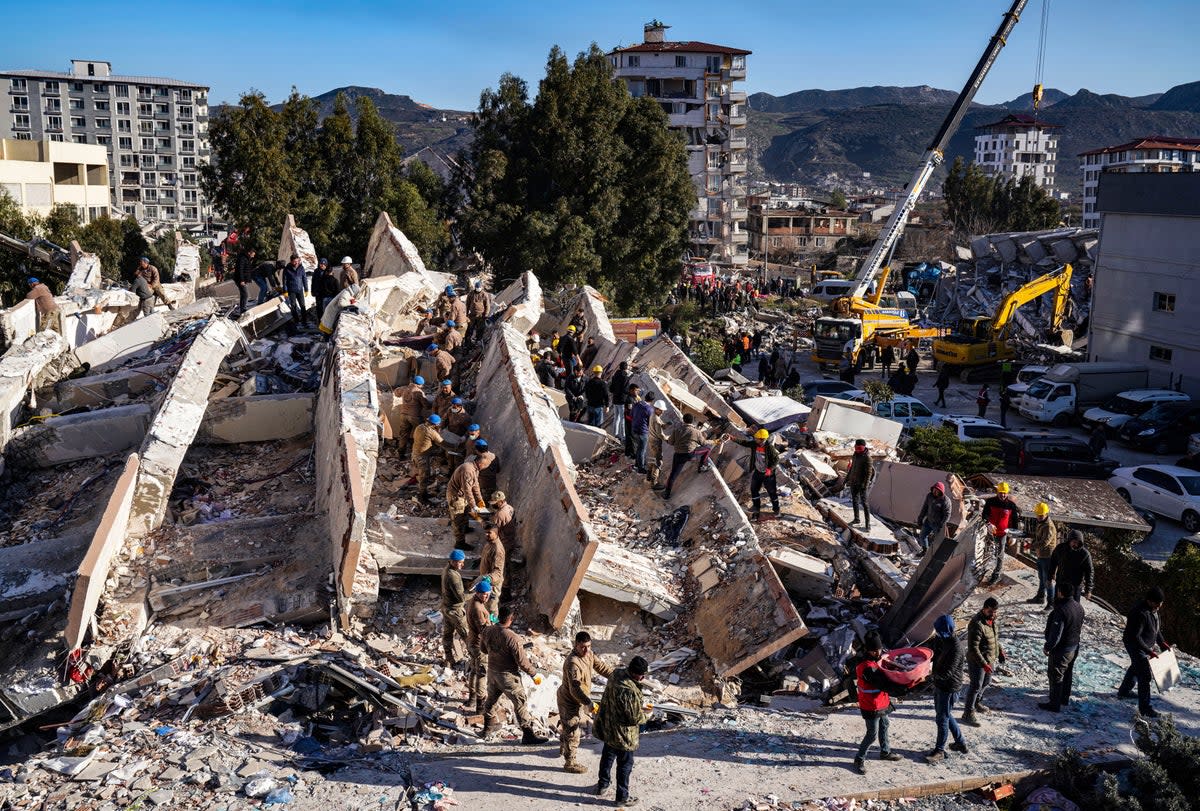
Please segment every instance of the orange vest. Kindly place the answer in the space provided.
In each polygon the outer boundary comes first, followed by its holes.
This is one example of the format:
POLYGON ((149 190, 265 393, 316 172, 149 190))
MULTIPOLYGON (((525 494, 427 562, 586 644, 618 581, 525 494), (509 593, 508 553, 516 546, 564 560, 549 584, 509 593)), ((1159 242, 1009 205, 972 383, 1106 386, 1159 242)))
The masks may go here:
POLYGON ((856 672, 858 703, 861 710, 878 712, 887 709, 890 703, 890 696, 886 691, 873 687, 864 681, 863 674, 868 667, 878 669, 880 663, 868 660, 857 665, 856 672))

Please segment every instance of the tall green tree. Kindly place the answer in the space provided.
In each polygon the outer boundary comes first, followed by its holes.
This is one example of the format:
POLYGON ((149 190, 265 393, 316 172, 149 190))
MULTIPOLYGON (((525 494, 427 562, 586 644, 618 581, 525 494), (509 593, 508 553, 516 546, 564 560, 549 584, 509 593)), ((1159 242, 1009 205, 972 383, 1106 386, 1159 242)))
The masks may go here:
POLYGON ((296 184, 291 212, 316 245, 327 246, 333 237, 341 208, 330 200, 330 179, 328 163, 323 153, 318 104, 312 98, 302 95, 293 87, 290 95, 281 106, 278 114, 284 131, 283 149, 293 169, 296 184))
POLYGON ((607 56, 594 45, 571 62, 557 46, 549 53, 545 75, 531 104, 525 82, 506 73, 495 90, 485 90, 473 120, 474 141, 459 163, 466 200, 458 220, 464 243, 484 256, 503 280, 530 268, 547 284, 586 283, 598 288, 624 313, 660 303, 676 278, 685 241, 688 212, 695 204, 682 136, 667 129, 666 115, 658 104, 647 98, 632 99, 622 83, 614 80, 607 56))
POLYGON ((960 156, 954 162, 943 184, 944 209, 946 218, 960 236, 978 235, 1000 231, 1030 231, 1048 229, 1058 224, 1061 217, 1059 204, 1028 174, 1017 180, 1000 176, 987 176, 976 163, 965 164, 960 156))

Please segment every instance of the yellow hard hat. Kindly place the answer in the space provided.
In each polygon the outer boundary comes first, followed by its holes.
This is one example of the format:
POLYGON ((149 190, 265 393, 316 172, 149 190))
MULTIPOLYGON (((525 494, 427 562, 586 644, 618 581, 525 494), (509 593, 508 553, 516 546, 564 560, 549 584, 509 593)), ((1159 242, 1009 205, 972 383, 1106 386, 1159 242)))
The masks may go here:
POLYGON ((577 329, 575 325, 571 325, 567 327, 569 332, 573 332, 577 331, 577 329))
POLYGON ((592 367, 592 372, 597 373, 601 373, 604 371, 602 366, 597 364, 592 367))
POLYGON ((1049 505, 1045 502, 1039 502, 1036 506, 1034 511, 1036 516, 1041 517, 1047 516, 1050 511, 1049 505))
POLYGON ((530 356, 532 361, 536 361, 540 360, 540 355, 536 353, 534 353, 530 356))
POLYGON ((769 438, 769 431, 765 429, 760 429, 754 433, 754 438, 756 439, 763 440, 769 438))
POLYGON ((1010 485, 1006 482, 999 482, 996 487, 996 492, 999 494, 1008 494, 1010 491, 1010 485))

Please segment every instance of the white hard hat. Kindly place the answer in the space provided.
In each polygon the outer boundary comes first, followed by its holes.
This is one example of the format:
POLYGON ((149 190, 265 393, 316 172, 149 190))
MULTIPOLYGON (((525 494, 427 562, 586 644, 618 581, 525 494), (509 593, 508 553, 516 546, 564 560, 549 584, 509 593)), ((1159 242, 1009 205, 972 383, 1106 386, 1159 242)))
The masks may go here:
POLYGON ((353 259, 349 256, 344 256, 341 260, 341 264, 353 264, 353 259))
POLYGON ((664 400, 658 400, 654 402, 653 407, 656 410, 665 411, 667 407, 664 400))

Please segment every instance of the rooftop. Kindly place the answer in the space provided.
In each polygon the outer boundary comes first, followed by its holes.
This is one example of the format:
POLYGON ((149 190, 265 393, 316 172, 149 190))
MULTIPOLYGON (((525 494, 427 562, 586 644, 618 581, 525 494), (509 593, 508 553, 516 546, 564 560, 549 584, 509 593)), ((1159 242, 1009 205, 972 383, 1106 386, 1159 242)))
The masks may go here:
POLYGON ((171 78, 112 74, 107 76, 83 76, 67 71, 27 70, 8 70, 0 72, 0 76, 65 81, 82 81, 95 84, 120 83, 139 84, 166 85, 193 89, 208 90, 208 86, 171 78))
POLYGON ((1026 114, 1009 114, 1002 119, 993 123, 977 126, 976 130, 982 130, 999 128, 1006 129, 1023 129, 1034 127, 1045 129, 1060 128, 1061 125, 1054 124, 1036 119, 1034 116, 1026 114))
POLYGON ((1200 138, 1182 138, 1158 135, 1151 135, 1118 145, 1100 148, 1079 153, 1079 156, 1100 154, 1140 149, 1151 149, 1158 148, 1181 149, 1191 151, 1200 151, 1200 138))
POLYGON ((681 53, 717 53, 733 55, 750 55, 752 51, 728 46, 696 41, 666 41, 664 42, 644 42, 633 46, 614 48, 612 53, 672 52, 681 53))

